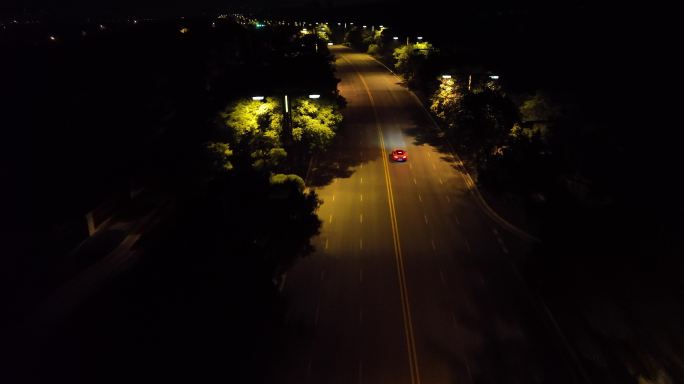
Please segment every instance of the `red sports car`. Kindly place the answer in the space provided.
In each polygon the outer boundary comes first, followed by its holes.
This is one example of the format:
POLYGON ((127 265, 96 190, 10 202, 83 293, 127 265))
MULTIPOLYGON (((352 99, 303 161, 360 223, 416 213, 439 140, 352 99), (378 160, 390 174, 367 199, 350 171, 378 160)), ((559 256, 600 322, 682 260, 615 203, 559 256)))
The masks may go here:
POLYGON ((399 149, 394 149, 391 154, 392 160, 402 162, 407 161, 408 157, 407 151, 399 149))

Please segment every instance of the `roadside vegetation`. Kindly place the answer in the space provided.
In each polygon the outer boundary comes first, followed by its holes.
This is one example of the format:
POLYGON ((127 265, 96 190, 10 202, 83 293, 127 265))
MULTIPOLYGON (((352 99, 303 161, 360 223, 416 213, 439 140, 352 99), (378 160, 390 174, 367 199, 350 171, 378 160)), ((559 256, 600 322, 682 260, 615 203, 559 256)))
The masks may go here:
POLYGON ((31 373, 27 381, 42 382, 46 380, 71 381, 120 382, 134 376, 153 380, 249 380, 258 367, 225 365, 238 351, 246 356, 269 345, 270 322, 278 320, 279 302, 276 293, 283 273, 311 250, 310 240, 321 224, 315 212, 320 202, 304 182, 312 154, 326 151, 340 128, 344 101, 339 95, 324 27, 316 35, 287 26, 243 24, 224 17, 109 24, 104 28, 85 26, 86 34, 59 34, 60 39, 32 42, 29 31, 13 31, 5 42, 15 54, 6 64, 16 72, 9 89, 16 89, 15 112, 8 116, 8 141, 17 146, 15 159, 29 157, 33 160, 17 164, 11 175, 31 174, 32 183, 9 182, 17 213, 35 205, 31 215, 13 221, 15 237, 9 245, 11 258, 4 282, 13 287, 2 329, 17 329, 55 289, 101 262, 127 233, 117 234, 117 244, 83 246, 92 252, 83 263, 74 249, 94 242, 88 235, 85 213, 106 201, 111 218, 99 231, 106 234, 111 227, 139 221, 154 209, 155 218, 135 231, 141 236, 130 251, 130 269, 112 281, 101 282, 105 287, 63 323, 51 325, 45 337, 41 330, 28 328, 10 335, 18 370, 31 373), (21 147, 33 140, 36 146, 19 156, 21 147), (31 94, 28 86, 41 84, 42 94, 31 94), (288 95, 287 112, 283 96, 288 95))
MULTIPOLYGON (((551 58, 555 55, 579 64, 577 57, 591 57, 595 67, 566 67, 543 56, 527 57, 518 55, 528 37, 513 32, 527 27, 513 14, 495 20, 510 29, 511 39, 501 36, 502 27, 491 26, 492 36, 473 39, 473 45, 442 38, 439 48, 425 42, 391 41, 388 32, 400 37, 407 35, 392 29, 374 33, 364 28, 350 28, 345 41, 349 46, 371 54, 401 75, 407 86, 421 98, 465 163, 487 200, 515 223, 530 229, 543 241, 517 261, 528 282, 553 311, 591 377, 595 382, 678 382, 684 380, 684 372, 677 357, 684 339, 676 325, 684 321, 684 314, 670 306, 682 300, 684 288, 678 275, 684 270, 676 235, 683 228, 670 212, 682 212, 675 196, 682 190, 672 182, 675 144, 649 128, 655 124, 655 116, 644 117, 644 108, 651 105, 641 87, 629 88, 625 79, 597 69, 622 66, 616 57, 606 57, 589 32, 571 40, 583 39, 577 51, 564 52, 560 41, 553 41, 545 51, 551 58), (548 67, 542 80, 530 68, 548 67), (509 41, 510 47, 494 43, 499 40, 509 41), (481 62, 469 60, 466 55, 482 58, 481 62), (498 45, 501 55, 491 51, 498 45)), ((586 27, 587 31, 602 30, 597 16, 586 27)), ((549 32, 560 30, 560 26, 544 25, 549 32)), ((539 21, 529 19, 530 26, 539 21)))

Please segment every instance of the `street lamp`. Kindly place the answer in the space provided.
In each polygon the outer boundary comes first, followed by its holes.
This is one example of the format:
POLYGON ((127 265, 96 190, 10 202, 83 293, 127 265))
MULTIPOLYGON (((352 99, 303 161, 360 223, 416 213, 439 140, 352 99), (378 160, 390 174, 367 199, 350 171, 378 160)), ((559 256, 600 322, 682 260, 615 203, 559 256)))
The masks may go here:
POLYGON ((328 42, 327 44, 328 46, 332 46, 334 44, 332 42, 328 42))
POLYGON ((264 100, 264 96, 254 96, 253 95, 252 100, 257 101, 262 101, 264 100))
POLYGON ((448 75, 443 75, 441 76, 443 80, 444 79, 451 79, 452 77, 453 76, 446 74, 448 75))
POLYGON ((394 35, 393 40, 395 40, 395 41, 399 39, 396 35, 395 37, 394 35))
POLYGON ((417 39, 418 40, 423 40, 423 37, 422 36, 418 36, 417 39))
POLYGON ((497 75, 490 75, 490 77, 489 75, 490 79, 497 80, 499 79, 499 76, 497 75))
POLYGON ((311 99, 318 99, 320 98, 320 94, 310 94, 309 97, 311 99))

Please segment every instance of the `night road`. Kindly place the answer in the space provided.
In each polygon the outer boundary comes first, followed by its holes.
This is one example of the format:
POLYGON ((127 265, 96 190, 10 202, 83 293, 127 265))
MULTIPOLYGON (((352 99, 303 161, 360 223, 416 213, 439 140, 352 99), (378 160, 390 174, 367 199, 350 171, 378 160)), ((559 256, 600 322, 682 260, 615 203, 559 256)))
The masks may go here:
POLYGON ((484 214, 464 180, 453 157, 446 152, 426 113, 396 77, 368 55, 334 46, 340 92, 346 99, 345 124, 333 149, 315 159, 307 183, 315 188, 323 202, 317 214, 323 223, 320 234, 314 239, 315 253, 297 262, 282 282, 281 289, 286 305, 281 336, 265 382, 312 383, 568 383, 577 381, 561 343, 531 303, 508 260, 526 246, 484 214), (405 163, 393 163, 388 156, 395 147, 408 150, 409 160, 405 163))

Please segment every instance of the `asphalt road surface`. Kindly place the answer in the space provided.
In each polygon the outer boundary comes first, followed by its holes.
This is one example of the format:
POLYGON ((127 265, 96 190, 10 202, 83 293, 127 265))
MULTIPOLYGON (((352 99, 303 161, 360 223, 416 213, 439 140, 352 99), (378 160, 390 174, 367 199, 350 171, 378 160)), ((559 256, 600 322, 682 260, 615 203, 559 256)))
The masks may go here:
POLYGON ((556 334, 541 317, 512 269, 511 258, 524 251, 526 245, 492 222, 475 201, 456 165, 422 107, 393 74, 367 55, 336 46, 331 50, 337 56, 337 76, 342 80, 338 89, 347 101, 344 126, 333 149, 315 159, 307 181, 324 201, 318 213, 323 223, 320 234, 312 241, 317 251, 297 262, 282 281, 281 292, 285 305, 280 336, 263 373, 265 383, 568 383, 579 382, 556 334), (393 163, 388 156, 394 147, 408 150, 409 160, 405 163, 393 163))

